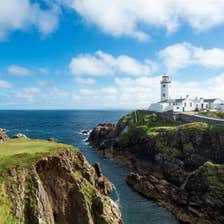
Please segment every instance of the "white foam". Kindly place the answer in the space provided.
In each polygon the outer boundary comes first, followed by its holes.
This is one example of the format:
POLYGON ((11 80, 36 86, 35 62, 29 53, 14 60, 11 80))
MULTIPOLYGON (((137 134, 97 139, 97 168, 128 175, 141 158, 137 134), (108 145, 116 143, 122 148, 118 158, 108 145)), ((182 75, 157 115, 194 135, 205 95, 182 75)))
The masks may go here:
POLYGON ((114 190, 116 197, 115 203, 121 208, 120 199, 120 195, 115 185, 112 183, 112 186, 114 190))

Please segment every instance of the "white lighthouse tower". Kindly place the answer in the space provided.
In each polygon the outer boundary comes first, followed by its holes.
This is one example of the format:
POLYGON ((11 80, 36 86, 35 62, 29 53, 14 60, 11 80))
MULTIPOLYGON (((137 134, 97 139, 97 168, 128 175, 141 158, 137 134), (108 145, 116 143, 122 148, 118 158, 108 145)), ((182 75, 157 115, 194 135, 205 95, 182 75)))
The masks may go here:
POLYGON ((163 75, 162 78, 161 83, 160 81, 161 85, 161 101, 165 101, 169 99, 170 99, 171 91, 171 80, 170 80, 168 75, 163 75))

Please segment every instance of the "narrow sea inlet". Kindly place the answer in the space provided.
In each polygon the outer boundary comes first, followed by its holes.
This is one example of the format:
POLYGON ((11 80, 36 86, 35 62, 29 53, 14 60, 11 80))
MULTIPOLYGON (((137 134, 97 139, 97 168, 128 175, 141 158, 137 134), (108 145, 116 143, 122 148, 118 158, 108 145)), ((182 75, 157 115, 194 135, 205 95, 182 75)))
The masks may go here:
POLYGON ((11 135, 19 132, 23 133, 32 138, 45 139, 52 137, 56 138, 60 141, 67 144, 73 145, 78 147, 86 157, 90 163, 100 162, 104 173, 113 184, 114 189, 111 196, 119 205, 121 209, 124 223, 127 224, 176 224, 178 223, 172 215, 164 209, 160 207, 155 203, 144 198, 127 186, 125 182, 125 179, 128 172, 128 168, 118 166, 114 161, 104 159, 83 140, 87 137, 79 133, 84 129, 91 129, 100 123, 111 122, 116 123, 119 118, 128 111, 59 111, 54 110, 48 111, 8 111, 0 111, 0 128, 4 128, 8 130, 8 134, 11 135))

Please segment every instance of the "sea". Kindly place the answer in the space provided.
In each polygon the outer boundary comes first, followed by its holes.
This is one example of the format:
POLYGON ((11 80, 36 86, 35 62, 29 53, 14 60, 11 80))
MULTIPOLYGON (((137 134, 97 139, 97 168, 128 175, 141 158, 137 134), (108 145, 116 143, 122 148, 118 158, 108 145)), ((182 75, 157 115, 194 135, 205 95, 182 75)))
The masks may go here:
POLYGON ((113 192, 111 193, 111 197, 120 207, 124 224, 178 224, 179 222, 165 209, 159 206, 154 202, 146 199, 133 190, 125 183, 125 179, 129 171, 130 171, 128 167, 122 167, 118 165, 112 160, 105 159, 101 156, 84 140, 88 137, 80 133, 82 130, 87 129, 92 130, 97 124, 109 122, 116 123, 122 115, 126 114, 129 111, 112 111, 76 110, 0 110, 0 128, 8 129, 8 135, 11 136, 17 133, 22 133, 31 138, 42 139, 48 139, 49 137, 53 137, 64 143, 78 147, 91 164, 98 162, 101 164, 103 172, 113 184, 113 192))

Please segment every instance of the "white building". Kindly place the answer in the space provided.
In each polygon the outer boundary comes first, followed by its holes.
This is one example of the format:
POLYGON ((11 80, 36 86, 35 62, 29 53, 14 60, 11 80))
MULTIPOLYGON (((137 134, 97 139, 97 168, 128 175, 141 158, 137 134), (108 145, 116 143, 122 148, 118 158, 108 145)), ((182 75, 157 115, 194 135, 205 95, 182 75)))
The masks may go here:
POLYGON ((149 110, 154 111, 161 112, 168 111, 172 110, 176 112, 196 111, 205 110, 220 110, 224 111, 224 101, 218 98, 212 99, 195 98, 193 99, 189 97, 189 95, 188 94, 185 98, 173 99, 171 97, 171 81, 167 75, 163 75, 165 76, 162 76, 161 85, 161 101, 157 103, 154 103, 150 105, 149 110))

